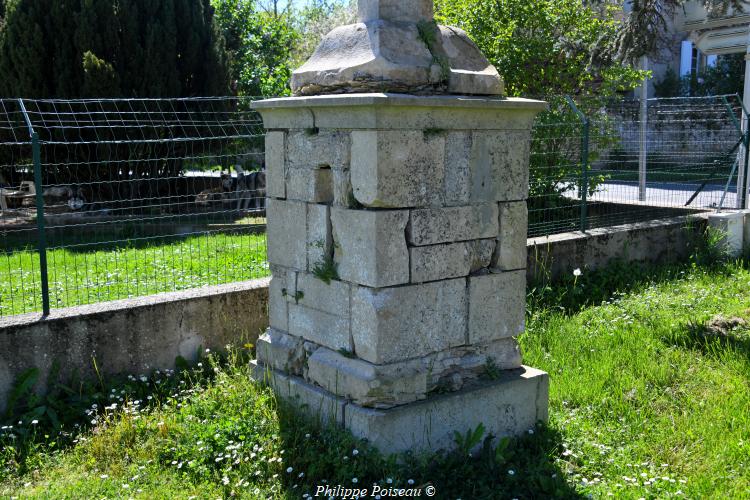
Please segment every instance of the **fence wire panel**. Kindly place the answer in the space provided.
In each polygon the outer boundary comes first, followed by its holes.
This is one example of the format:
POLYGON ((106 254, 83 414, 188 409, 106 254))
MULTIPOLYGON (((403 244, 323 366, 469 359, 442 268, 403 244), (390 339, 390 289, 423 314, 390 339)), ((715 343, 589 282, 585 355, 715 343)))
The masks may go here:
POLYGON ((39 259, 37 248, 34 202, 32 151, 29 130, 17 100, 2 99, 0 103, 0 235, 2 242, 0 253, 0 316, 37 310, 41 310, 41 297, 39 259))
POLYGON ((268 275, 265 248, 265 183, 262 120, 249 108, 250 100, 229 98, 191 99, 81 100, 74 101, 32 100, 6 102, 4 135, 15 140, 3 140, 0 172, 9 206, 1 214, 4 247, 0 273, 0 315, 40 311, 39 235, 29 136, 19 105, 23 105, 32 128, 39 136, 41 179, 50 301, 52 308, 73 306, 251 279, 268 275))
POLYGON ((651 99, 644 110, 640 100, 613 100, 589 99, 575 103, 589 124, 587 135, 584 121, 564 99, 551 99, 551 109, 539 117, 535 126, 532 144, 530 210, 530 237, 659 219, 710 209, 738 207, 737 182, 744 172, 741 124, 742 108, 738 96, 699 98, 651 99))

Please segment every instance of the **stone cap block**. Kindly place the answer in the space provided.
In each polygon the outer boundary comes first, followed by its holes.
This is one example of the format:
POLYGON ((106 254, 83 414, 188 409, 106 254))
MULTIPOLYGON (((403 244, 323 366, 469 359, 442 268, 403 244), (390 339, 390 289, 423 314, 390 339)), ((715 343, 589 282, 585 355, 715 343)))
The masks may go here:
POLYGON ((298 95, 310 95, 393 89, 404 92, 429 95, 436 94, 504 95, 504 80, 465 32, 454 28, 438 26, 434 19, 433 0, 359 0, 359 23, 337 28, 325 36, 313 56, 292 75, 292 91, 298 95))
POLYGON ((547 109, 547 102, 518 98, 504 98, 481 96, 419 96, 395 93, 361 93, 357 94, 313 96, 270 99, 252 102, 252 107, 260 112, 266 129, 304 129, 315 127, 321 130, 328 129, 439 130, 530 130, 536 114, 547 109))

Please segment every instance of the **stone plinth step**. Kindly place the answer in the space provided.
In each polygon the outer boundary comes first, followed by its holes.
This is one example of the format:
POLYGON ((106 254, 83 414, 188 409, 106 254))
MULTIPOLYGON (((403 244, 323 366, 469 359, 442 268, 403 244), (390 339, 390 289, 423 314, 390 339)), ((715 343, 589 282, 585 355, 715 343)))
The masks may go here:
POLYGON ((496 380, 485 382, 457 392, 436 396, 420 402, 385 410, 364 408, 337 397, 298 378, 265 368, 253 361, 253 376, 255 380, 269 384, 281 398, 296 404, 304 413, 325 423, 343 425, 356 437, 366 439, 384 454, 400 453, 406 451, 420 452, 455 448, 454 432, 465 433, 483 424, 487 434, 498 438, 522 435, 537 424, 548 420, 549 377, 545 372, 525 366, 518 369, 501 372, 496 380))

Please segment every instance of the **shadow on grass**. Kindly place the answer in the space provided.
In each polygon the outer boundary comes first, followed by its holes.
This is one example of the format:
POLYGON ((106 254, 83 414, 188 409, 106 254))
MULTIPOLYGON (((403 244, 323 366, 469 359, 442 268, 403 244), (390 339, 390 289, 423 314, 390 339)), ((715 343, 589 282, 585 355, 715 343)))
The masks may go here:
POLYGON ((746 318, 724 318, 718 317, 706 323, 690 323, 675 332, 669 340, 672 344, 688 349, 694 349, 708 356, 717 357, 728 351, 739 353, 750 363, 750 324, 746 318))
POLYGON ((617 296, 636 292, 655 284, 676 280, 689 271, 699 268, 718 276, 728 276, 733 272, 732 267, 712 256, 706 257, 699 255, 684 261, 666 264, 635 263, 622 260, 612 261, 607 267, 590 272, 584 269, 580 276, 574 276, 573 272, 555 281, 549 280, 544 275, 529 283, 528 291, 527 307, 530 313, 546 310, 562 311, 569 314, 575 314, 588 307, 599 305, 617 296))
MULTIPOLYGON (((59 363, 54 363, 49 373, 44 376, 38 368, 30 368, 17 377, 6 402, 6 411, 0 414, 0 483, 4 477, 26 475, 34 464, 35 457, 41 450, 60 451, 75 447, 79 437, 125 409, 133 415, 158 407, 176 394, 184 394, 199 385, 208 383, 214 379, 215 373, 209 362, 204 362, 203 351, 198 350, 196 363, 189 363, 181 357, 176 360, 176 370, 157 370, 149 375, 122 375, 102 376, 94 361, 93 369, 83 376, 76 370, 70 375, 62 376, 59 363)), ((212 354, 217 359, 224 359, 219 354, 212 354)))
MULTIPOLYGON (((245 225, 237 224, 236 227, 215 229, 205 226, 205 230, 201 230, 201 226, 195 225, 183 224, 185 231, 181 232, 179 224, 172 227, 165 225, 158 226, 154 225, 151 229, 132 225, 124 225, 114 228, 104 227, 95 232, 81 233, 76 233, 73 227, 68 233, 54 230, 48 231, 47 238, 48 247, 65 248, 70 252, 81 254, 127 249, 136 249, 155 248, 183 243, 189 240, 220 235, 231 236, 240 236, 259 235, 265 232, 265 227, 260 225, 245 225)), ((35 252, 38 243, 34 232, 20 236, 5 232, 3 253, 8 254, 27 251, 35 252)), ((229 222, 224 225, 234 224, 229 222)))
POLYGON ((533 434, 514 439, 498 440, 488 436, 477 446, 478 451, 471 453, 458 451, 419 455, 407 454, 384 456, 364 441, 355 439, 350 433, 337 426, 327 426, 309 419, 283 402, 279 408, 281 435, 285 450, 295 450, 285 458, 294 471, 286 481, 288 498, 298 498, 305 493, 327 495, 318 488, 341 486, 347 488, 367 488, 370 495, 376 485, 381 488, 422 488, 422 497, 426 497, 426 487, 433 487, 437 498, 491 499, 518 498, 583 498, 566 479, 565 473, 555 464, 554 457, 562 455, 562 436, 555 430, 540 425, 533 434))

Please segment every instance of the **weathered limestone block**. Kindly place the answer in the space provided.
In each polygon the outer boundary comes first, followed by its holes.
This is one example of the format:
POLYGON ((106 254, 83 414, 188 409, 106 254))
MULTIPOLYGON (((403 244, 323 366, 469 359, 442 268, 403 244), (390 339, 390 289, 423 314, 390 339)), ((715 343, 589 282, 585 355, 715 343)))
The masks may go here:
POLYGON ((267 196, 277 198, 286 198, 286 162, 285 158, 286 140, 286 133, 278 131, 270 131, 266 134, 265 145, 266 167, 266 190, 267 196))
POLYGON ((526 279, 525 270, 470 277, 469 282, 469 344, 492 341, 520 335, 524 331, 525 323, 526 279))
POLYGON ((271 266, 272 276, 269 287, 269 324, 271 328, 277 329, 283 331, 288 331, 289 326, 288 321, 288 306, 286 298, 288 294, 296 288, 296 272, 277 266, 271 266))
POLYGON ((528 148, 519 148, 517 144, 528 144, 530 140, 530 133, 525 131, 509 130, 468 131, 449 131, 446 140, 445 186, 445 203, 448 207, 487 202, 522 201, 528 197, 528 148))
POLYGON ((307 415, 326 424, 343 423, 344 415, 344 409, 347 405, 346 400, 337 397, 331 393, 306 383, 300 378, 284 374, 255 361, 251 362, 252 375, 255 380, 269 385, 279 397, 294 405, 307 415))
POLYGON ((526 200, 528 196, 529 174, 529 149, 518 147, 518 144, 528 144, 530 140, 530 131, 477 131, 473 133, 470 161, 471 196, 472 201, 519 201, 526 200))
POLYGON ((344 169, 332 169, 333 181, 333 206, 348 208, 354 208, 355 200, 351 183, 351 175, 349 167, 344 169))
POLYGON ((350 134, 344 131, 324 130, 310 129, 312 130, 296 130, 288 132, 286 150, 287 164, 289 169, 319 169, 325 167, 336 169, 348 168, 350 161, 350 153, 351 143, 350 134))
POLYGON ((271 327, 266 333, 259 338, 256 345, 257 359, 264 365, 276 370, 289 374, 302 375, 304 371, 307 355, 304 346, 304 340, 299 337, 294 337, 271 327))
POLYGON ((351 285, 347 283, 339 281, 332 281, 328 284, 309 273, 297 273, 296 288, 286 296, 286 300, 291 303, 302 305, 307 308, 313 309, 344 318, 350 318, 350 303, 351 285))
POLYGON ((378 211, 350 210, 334 207, 331 213, 334 241, 334 256, 338 271, 341 280, 372 287, 384 287, 409 283, 409 256, 406 244, 405 229, 408 222, 408 211, 378 211))
POLYGON ((424 360, 428 365, 431 376, 428 380, 428 392, 444 389, 456 391, 481 378, 494 378, 499 371, 519 368, 522 363, 521 352, 517 341, 513 337, 487 343, 469 345, 451 349, 428 357, 424 360))
POLYGON ((289 303, 289 334, 301 337, 306 340, 334 350, 341 350, 352 351, 352 347, 349 318, 338 316, 304 306, 303 299, 296 303, 289 303))
POLYGON ((473 135, 471 131, 449 131, 446 136, 445 167, 444 192, 446 206, 460 206, 467 205, 472 202, 471 177, 471 154, 473 135))
POLYGON ((427 400, 386 410, 369 409, 351 403, 346 406, 345 425, 355 436, 366 439, 384 453, 397 453, 410 450, 416 453, 433 450, 455 448, 454 433, 476 429, 480 424, 484 425, 487 434, 500 438, 520 435, 533 428, 537 422, 548 420, 549 377, 546 373, 526 367, 501 372, 497 380, 449 394, 432 397, 427 400))
POLYGON ((291 200, 296 200, 314 203, 329 203, 333 202, 334 196, 334 184, 333 173, 330 168, 317 168, 315 169, 299 169, 290 172, 289 178, 287 182, 287 198, 291 200))
POLYGON ((376 131, 356 131, 352 133, 351 179, 355 199, 367 207, 392 208, 440 206, 443 202, 445 138, 443 134, 420 130, 412 131, 376 131))
POLYGON ((463 242, 410 248, 411 283, 422 283, 453 278, 464 277, 481 269, 489 267, 496 244, 495 240, 476 240, 478 241, 463 242))
POLYGON ((498 270, 507 271, 525 269, 527 264, 528 211, 526 202, 520 202, 500 203, 500 233, 491 265, 498 270))
POLYGON ((482 378, 487 379, 497 376, 499 371, 520 368, 521 356, 517 341, 511 338, 485 344, 453 348, 424 357, 391 364, 378 365, 323 348, 314 351, 306 362, 306 380, 346 398, 361 406, 377 408, 387 408, 410 403, 427 398, 432 392, 449 390, 456 391, 482 378))
POLYGON ((499 232, 498 206, 495 202, 483 204, 457 207, 411 210, 410 215, 410 223, 407 230, 409 244, 416 246, 433 245, 444 243, 492 238, 496 238, 499 232))
POLYGON ((351 288, 349 284, 336 281, 327 284, 313 275, 301 272, 295 273, 294 288, 287 288, 284 295, 287 305, 289 318, 287 331, 292 335, 335 350, 341 349, 352 351, 350 328, 350 298, 351 288))
POLYGON ((270 197, 267 202, 267 216, 268 260, 270 264, 301 270, 307 269, 306 221, 307 215, 307 205, 301 202, 277 200, 270 197))
POLYGON ((306 238, 307 252, 307 269, 310 273, 318 266, 324 264, 333 254, 333 242, 332 229, 330 215, 330 207, 326 205, 307 204, 307 234, 306 238))
POLYGON ((392 363, 426 355, 466 343, 467 321, 467 288, 465 279, 455 279, 419 285, 379 289, 359 287, 352 290, 352 332, 356 356, 376 364, 392 363))
POLYGON ((288 134, 286 152, 288 168, 287 175, 287 189, 289 198, 318 203, 332 203, 338 206, 349 206, 351 194, 350 165, 351 139, 349 132, 328 130, 321 131, 313 130, 295 130, 288 134))
POLYGON ((729 257, 736 258, 741 257, 744 249, 744 227, 745 215, 741 212, 710 213, 708 219, 709 227, 716 231, 720 237, 719 246, 726 252, 729 257))
POLYGON ((365 406, 380 407, 386 408, 427 398, 427 372, 421 369, 420 361, 393 365, 376 365, 354 358, 348 358, 339 353, 326 349, 319 349, 313 353, 308 361, 308 379, 327 390, 365 406))

